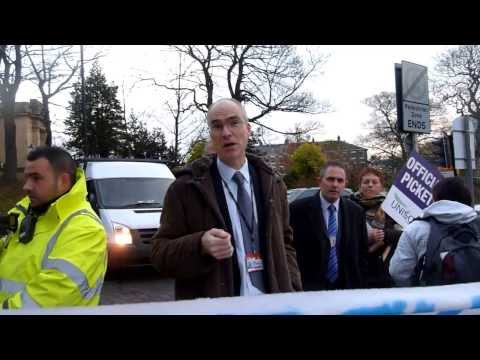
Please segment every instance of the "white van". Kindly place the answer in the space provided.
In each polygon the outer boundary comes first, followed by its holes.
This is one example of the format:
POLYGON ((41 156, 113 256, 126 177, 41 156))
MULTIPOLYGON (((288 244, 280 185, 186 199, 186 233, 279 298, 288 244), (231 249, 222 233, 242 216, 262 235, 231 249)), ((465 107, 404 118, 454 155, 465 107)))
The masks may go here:
POLYGON ((79 161, 86 174, 88 200, 101 219, 108 235, 109 270, 115 270, 127 265, 142 264, 149 264, 152 244, 151 238, 158 228, 165 194, 169 186, 175 179, 174 175, 164 163, 154 160, 124 159, 120 160, 104 159, 89 159, 79 161))

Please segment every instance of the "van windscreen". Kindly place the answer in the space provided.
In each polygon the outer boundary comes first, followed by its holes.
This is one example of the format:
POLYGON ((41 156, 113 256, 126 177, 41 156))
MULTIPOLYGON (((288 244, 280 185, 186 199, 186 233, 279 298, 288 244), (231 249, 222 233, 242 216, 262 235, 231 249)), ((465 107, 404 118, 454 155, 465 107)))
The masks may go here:
POLYGON ((153 178, 110 178, 106 179, 99 179, 95 180, 96 184, 97 196, 100 208, 107 209, 145 208, 156 208, 163 207, 163 203, 166 192, 170 184, 174 181, 173 179, 153 178))

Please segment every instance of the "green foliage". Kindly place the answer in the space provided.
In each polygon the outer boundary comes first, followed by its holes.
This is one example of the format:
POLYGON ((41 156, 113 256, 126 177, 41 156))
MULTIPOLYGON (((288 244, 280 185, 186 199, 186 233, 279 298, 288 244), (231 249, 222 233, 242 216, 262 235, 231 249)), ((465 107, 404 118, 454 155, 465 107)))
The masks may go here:
POLYGON ((98 64, 94 64, 89 75, 85 80, 85 122, 82 117, 82 95, 81 82, 75 83, 73 92, 71 93, 72 99, 69 104, 70 113, 68 118, 65 122, 65 132, 70 138, 66 145, 74 152, 78 154, 83 153, 86 149, 86 155, 98 155, 102 157, 107 157, 110 155, 121 155, 124 150, 126 128, 123 117, 123 111, 117 96, 118 87, 113 85, 108 85, 107 81, 98 64))
POLYGON ((121 155, 125 157, 144 158, 152 158, 164 160, 168 160, 168 150, 164 133, 160 128, 156 128, 151 131, 147 129, 145 124, 141 121, 132 113, 127 123, 127 131, 125 135, 125 146, 122 148, 121 155))
MULTIPOLYGON (((288 189, 297 187, 298 177, 298 175, 290 171, 285 175, 283 179, 288 189)), ((298 186, 298 187, 302 187, 300 186, 298 186)))
POLYGON ((322 166, 323 166, 326 160, 325 156, 322 151, 320 146, 318 144, 310 143, 305 143, 298 147, 292 155, 290 168, 285 178, 285 181, 289 187, 311 186, 316 186, 316 179, 322 166))
POLYGON ((202 157, 205 151, 205 147, 207 143, 207 141, 203 139, 193 143, 189 151, 189 156, 187 162, 188 163, 190 163, 202 157))

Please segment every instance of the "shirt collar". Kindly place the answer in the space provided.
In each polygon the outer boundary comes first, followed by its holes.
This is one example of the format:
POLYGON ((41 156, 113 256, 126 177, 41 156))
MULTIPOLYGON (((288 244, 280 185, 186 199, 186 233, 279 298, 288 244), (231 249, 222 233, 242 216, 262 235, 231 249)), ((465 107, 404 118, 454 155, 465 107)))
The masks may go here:
MULTIPOLYGON (((331 203, 323 197, 322 193, 320 190, 319 194, 322 201, 321 202, 322 209, 323 211, 327 211, 329 206, 332 204, 332 203, 331 203)), ((333 204, 335 207, 337 213, 338 213, 339 207, 340 198, 339 197, 333 204)))
POLYGON ((223 162, 217 157, 217 165, 219 172, 221 176, 226 182, 233 181, 232 176, 238 171, 240 171, 242 175, 248 184, 250 181, 250 177, 248 165, 248 159, 245 159, 245 162, 239 170, 233 168, 227 165, 223 162))

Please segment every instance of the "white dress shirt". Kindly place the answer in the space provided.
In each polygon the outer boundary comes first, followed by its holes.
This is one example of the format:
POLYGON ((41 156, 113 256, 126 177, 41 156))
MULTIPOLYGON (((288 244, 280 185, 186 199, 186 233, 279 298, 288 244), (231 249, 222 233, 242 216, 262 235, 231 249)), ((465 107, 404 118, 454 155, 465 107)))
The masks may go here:
MULTIPOLYGON (((223 180, 222 183, 232 226, 235 249, 239 266, 241 283, 240 288, 240 295, 242 296, 259 295, 264 293, 253 285, 246 267, 246 258, 243 240, 242 230, 240 220, 240 216, 235 201, 237 200, 237 184, 232 178, 237 171, 224 163, 217 157, 217 165, 220 175, 223 180), (233 200, 226 186, 228 187, 235 200, 233 200)), ((244 165, 239 169, 245 180, 243 184, 246 192, 251 198, 254 205, 254 213, 255 221, 258 221, 257 213, 255 203, 255 195, 251 192, 252 187, 250 184, 250 176, 248 166, 248 160, 246 159, 244 165)))
MULTIPOLYGON (((323 217, 324 219, 326 228, 328 233, 329 214, 329 210, 328 209, 331 204, 328 200, 325 199, 320 191, 321 204, 323 217)), ((339 197, 333 204, 336 210, 335 213, 337 228, 337 235, 339 226, 338 220, 339 204, 340 199, 339 197)), ((332 248, 336 243, 336 239, 330 239, 332 248)))

